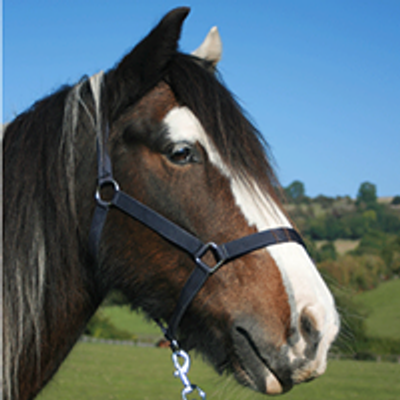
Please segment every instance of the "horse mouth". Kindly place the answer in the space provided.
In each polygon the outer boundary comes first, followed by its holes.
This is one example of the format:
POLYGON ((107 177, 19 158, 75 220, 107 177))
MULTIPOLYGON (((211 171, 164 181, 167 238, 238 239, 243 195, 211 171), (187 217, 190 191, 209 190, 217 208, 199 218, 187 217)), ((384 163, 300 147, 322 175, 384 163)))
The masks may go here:
POLYGON ((277 395, 289 391, 293 385, 292 379, 283 379, 271 366, 267 359, 261 353, 256 343, 248 332, 241 327, 237 326, 233 335, 235 351, 237 358, 237 364, 234 370, 234 374, 238 382, 255 390, 270 395, 277 395))
POLYGON ((258 382, 259 379, 252 378, 253 373, 246 372, 246 369, 242 369, 240 372, 239 382, 256 390, 262 393, 270 395, 276 395, 283 394, 284 390, 282 385, 278 378, 274 375, 268 367, 265 367, 263 374, 263 381, 260 385, 258 382))

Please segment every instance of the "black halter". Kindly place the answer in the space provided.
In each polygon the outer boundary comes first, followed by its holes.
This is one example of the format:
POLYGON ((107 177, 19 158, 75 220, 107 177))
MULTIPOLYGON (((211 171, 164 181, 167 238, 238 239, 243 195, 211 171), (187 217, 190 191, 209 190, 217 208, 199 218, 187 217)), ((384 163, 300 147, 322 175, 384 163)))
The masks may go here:
POLYGON ((102 231, 109 209, 115 207, 154 231, 174 245, 182 249, 192 256, 196 267, 185 284, 173 314, 169 322, 168 327, 163 329, 165 337, 172 342, 176 343, 175 336, 177 328, 185 311, 193 299, 202 287, 210 275, 227 262, 258 249, 280 243, 295 242, 305 247, 303 240, 295 230, 290 228, 281 228, 268 230, 249 235, 233 241, 218 245, 212 242, 204 243, 193 235, 119 189, 117 182, 113 179, 111 161, 106 147, 108 139, 108 125, 106 124, 104 135, 97 139, 98 177, 97 188, 95 196, 96 206, 92 221, 89 237, 90 253, 97 259, 102 231), (113 190, 113 197, 108 200, 102 199, 102 190, 110 186, 113 190), (208 265, 202 259, 207 253, 212 254, 215 261, 215 265, 208 265))

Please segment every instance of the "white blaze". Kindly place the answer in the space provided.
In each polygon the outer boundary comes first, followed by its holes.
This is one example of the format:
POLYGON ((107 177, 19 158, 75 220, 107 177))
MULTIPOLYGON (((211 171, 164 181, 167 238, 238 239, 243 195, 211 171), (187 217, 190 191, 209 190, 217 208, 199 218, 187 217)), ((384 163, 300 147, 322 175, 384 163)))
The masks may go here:
MULTIPOLYGON (((298 326, 300 313, 307 307, 312 314, 323 339, 318 352, 315 367, 318 372, 322 373, 325 366, 325 356, 327 349, 337 333, 339 326, 338 316, 335 310, 333 298, 304 248, 295 242, 289 242, 268 247, 267 249, 279 268, 288 295, 292 313, 292 326, 298 326)), ((256 227, 258 231, 284 227, 292 227, 290 223, 284 214, 269 195, 260 189, 256 182, 244 183, 235 177, 224 163, 215 147, 208 137, 199 121, 187 107, 178 107, 171 110, 166 116, 164 121, 167 126, 169 138, 174 142, 185 141, 193 143, 198 142, 203 146, 210 160, 224 175, 230 179, 232 192, 236 202, 249 224, 256 227)), ((302 337, 293 348, 292 357, 300 356, 306 345, 302 337)))

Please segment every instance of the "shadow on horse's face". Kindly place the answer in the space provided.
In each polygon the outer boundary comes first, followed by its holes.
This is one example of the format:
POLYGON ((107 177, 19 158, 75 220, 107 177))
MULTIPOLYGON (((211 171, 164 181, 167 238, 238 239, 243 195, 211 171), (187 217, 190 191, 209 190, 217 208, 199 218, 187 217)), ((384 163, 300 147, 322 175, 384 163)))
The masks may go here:
MULTIPOLYGON (((180 325, 180 342, 184 348, 194 348, 206 355, 219 372, 232 371, 240 382, 262 392, 276 394, 290 389, 293 384, 312 379, 324 372, 328 347, 337 334, 338 322, 332 298, 304 249, 298 243, 286 243, 253 252, 226 264, 213 274, 191 304, 180 325)), ((123 190, 206 242, 222 243, 246 236, 259 230, 291 225, 273 198, 262 191, 252 177, 245 183, 225 164, 214 144, 192 111, 180 105, 169 86, 162 82, 112 125, 110 143, 115 177, 123 190)), ((118 268, 120 278, 114 284, 126 294, 134 307, 142 308, 151 318, 169 320, 183 286, 194 267, 192 258, 163 239, 155 233, 117 211, 112 211, 104 231, 106 244, 112 251, 113 260, 109 264, 113 271, 118 268)))

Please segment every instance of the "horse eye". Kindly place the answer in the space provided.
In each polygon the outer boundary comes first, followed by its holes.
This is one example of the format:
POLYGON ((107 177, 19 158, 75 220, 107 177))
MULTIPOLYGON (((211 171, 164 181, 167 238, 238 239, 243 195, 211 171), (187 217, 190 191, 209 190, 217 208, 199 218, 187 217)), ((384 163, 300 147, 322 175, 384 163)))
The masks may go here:
POLYGON ((195 158, 193 149, 189 144, 185 143, 181 143, 173 146, 168 153, 168 159, 173 163, 182 165, 195 161, 195 158))

